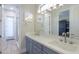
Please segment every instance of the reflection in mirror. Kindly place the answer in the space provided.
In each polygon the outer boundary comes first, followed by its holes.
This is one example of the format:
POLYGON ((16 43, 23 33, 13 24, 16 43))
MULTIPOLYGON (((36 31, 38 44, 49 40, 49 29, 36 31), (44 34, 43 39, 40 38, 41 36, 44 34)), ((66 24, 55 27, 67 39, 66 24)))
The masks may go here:
POLYGON ((59 34, 61 37, 63 33, 66 33, 66 36, 69 37, 69 10, 65 10, 67 11, 60 12, 59 17, 59 34))

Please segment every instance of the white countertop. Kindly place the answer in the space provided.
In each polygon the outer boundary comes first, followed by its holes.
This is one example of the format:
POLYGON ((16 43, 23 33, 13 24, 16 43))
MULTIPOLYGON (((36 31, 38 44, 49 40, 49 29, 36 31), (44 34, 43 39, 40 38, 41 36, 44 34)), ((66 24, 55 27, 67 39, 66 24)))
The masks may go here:
POLYGON ((59 39, 60 37, 55 36, 51 36, 39 35, 40 36, 31 34, 26 34, 26 37, 27 35, 30 39, 31 37, 33 41, 34 40, 44 45, 53 50, 57 51, 58 53, 71 54, 78 54, 79 52, 79 48, 78 44, 74 43, 74 44, 65 43, 60 41, 59 39))

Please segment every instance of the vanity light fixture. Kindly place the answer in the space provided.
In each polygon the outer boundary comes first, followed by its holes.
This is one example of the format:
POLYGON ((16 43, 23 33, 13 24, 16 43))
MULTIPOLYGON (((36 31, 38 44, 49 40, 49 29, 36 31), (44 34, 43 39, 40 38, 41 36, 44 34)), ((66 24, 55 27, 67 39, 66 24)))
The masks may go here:
POLYGON ((30 22, 32 22, 33 15, 28 15, 25 19, 25 21, 30 22))
POLYGON ((32 16, 29 16, 25 18, 25 20, 32 19, 32 16))
POLYGON ((40 8, 39 6, 38 13, 39 13, 44 14, 45 12, 46 11, 52 11, 52 9, 56 9, 57 7, 57 5, 60 7, 64 5, 62 4, 46 4, 42 5, 40 8), (43 12, 44 12, 44 13, 43 13, 43 12))
POLYGON ((29 12, 25 12, 25 21, 32 21, 33 15, 33 14, 29 12))

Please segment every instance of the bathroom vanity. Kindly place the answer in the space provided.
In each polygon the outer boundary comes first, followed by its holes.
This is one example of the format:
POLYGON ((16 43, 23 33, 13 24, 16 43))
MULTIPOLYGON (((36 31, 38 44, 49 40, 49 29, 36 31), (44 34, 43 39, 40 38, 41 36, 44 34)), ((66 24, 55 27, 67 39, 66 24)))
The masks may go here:
MULTIPOLYGON (((50 36, 38 35, 40 36, 31 34, 26 34, 26 38, 25 36, 26 40, 26 53, 29 54, 78 54, 79 52, 79 47, 77 42, 79 41, 75 41, 74 44, 70 44, 69 42, 71 41, 66 41, 68 42, 66 43, 65 44, 63 40, 62 43, 59 39, 62 37, 56 36, 52 35, 54 36, 50 36)), ((69 37, 69 39, 67 38, 69 40, 71 39, 69 37)))
POLYGON ((26 53, 31 54, 57 54, 59 53, 51 49, 40 43, 34 40, 33 39, 26 36, 26 53))

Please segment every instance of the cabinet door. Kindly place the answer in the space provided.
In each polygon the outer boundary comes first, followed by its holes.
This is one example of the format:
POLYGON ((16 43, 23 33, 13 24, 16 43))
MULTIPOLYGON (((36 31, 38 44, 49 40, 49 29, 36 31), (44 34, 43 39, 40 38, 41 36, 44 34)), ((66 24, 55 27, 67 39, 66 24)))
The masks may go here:
POLYGON ((33 46, 32 47, 32 53, 35 54, 41 54, 41 49, 37 48, 39 47, 33 46))
POLYGON ((41 44, 37 42, 32 40, 32 45, 33 45, 39 48, 40 50, 42 48, 42 44, 41 44))
POLYGON ((42 45, 37 42, 32 40, 32 53, 35 54, 41 54, 42 45))
POLYGON ((31 47, 31 42, 30 38, 26 37, 26 53, 30 53, 31 47))

